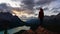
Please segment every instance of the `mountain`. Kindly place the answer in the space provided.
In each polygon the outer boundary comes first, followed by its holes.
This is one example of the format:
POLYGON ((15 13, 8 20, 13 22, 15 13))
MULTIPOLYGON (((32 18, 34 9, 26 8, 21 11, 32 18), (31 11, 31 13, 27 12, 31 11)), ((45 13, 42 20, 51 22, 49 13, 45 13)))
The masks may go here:
MULTIPOLYGON (((45 28, 46 29, 50 30, 51 31, 59 32, 60 30, 60 13, 57 15, 45 16, 44 15, 44 19, 43 22, 41 26, 45 28)), ((26 25, 31 27, 32 30, 35 30, 36 27, 36 30, 39 25, 40 25, 40 21, 37 17, 37 20, 35 17, 34 19, 30 19, 26 21, 26 25)))
POLYGON ((59 14, 50 16, 48 16, 45 18, 44 19, 43 23, 43 27, 51 31, 56 32, 60 32, 60 12, 59 14))
POLYGON ((7 12, 0 12, 0 30, 4 30, 4 29, 6 25, 7 29, 15 28, 16 27, 25 25, 23 24, 25 23, 16 16, 13 16, 11 13, 7 12))

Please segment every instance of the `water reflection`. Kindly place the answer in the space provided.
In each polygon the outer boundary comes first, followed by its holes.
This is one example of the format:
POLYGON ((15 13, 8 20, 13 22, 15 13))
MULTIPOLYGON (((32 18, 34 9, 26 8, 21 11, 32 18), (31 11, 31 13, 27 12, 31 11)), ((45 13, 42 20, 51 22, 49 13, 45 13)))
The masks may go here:
MULTIPOLYGON (((17 32, 21 30, 29 30, 31 28, 27 26, 22 26, 20 27, 19 27, 8 30, 8 34, 12 34, 17 32)), ((4 31, 1 31, 0 34, 4 34, 4 31)))

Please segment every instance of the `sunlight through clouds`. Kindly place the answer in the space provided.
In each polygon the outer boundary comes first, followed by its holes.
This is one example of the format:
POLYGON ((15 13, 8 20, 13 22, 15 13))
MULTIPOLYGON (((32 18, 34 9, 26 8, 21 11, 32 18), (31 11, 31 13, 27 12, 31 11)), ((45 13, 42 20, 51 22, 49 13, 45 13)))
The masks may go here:
MULTIPOLYGON (((35 15, 38 15, 39 9, 41 7, 43 7, 45 15, 55 15, 56 13, 54 12, 57 12, 57 14, 60 10, 59 6, 60 8, 60 0, 45 0, 47 1, 43 0, 0 0, 0 3, 9 3, 11 7, 17 8, 16 7, 21 9, 24 10, 31 10, 33 14, 33 11, 35 15)), ((29 12, 31 11, 27 11, 27 13, 29 12)))

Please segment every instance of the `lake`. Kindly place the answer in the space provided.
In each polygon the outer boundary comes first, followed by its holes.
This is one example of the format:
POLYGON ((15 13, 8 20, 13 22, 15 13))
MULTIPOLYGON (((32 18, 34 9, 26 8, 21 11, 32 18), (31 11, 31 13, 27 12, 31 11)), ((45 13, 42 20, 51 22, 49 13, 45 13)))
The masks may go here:
MULTIPOLYGON (((8 30, 8 34, 12 34, 17 32, 21 30, 29 30, 31 28, 27 26, 22 26, 20 27, 19 27, 11 29, 8 30)), ((0 34, 4 34, 4 31, 0 31, 0 34)))

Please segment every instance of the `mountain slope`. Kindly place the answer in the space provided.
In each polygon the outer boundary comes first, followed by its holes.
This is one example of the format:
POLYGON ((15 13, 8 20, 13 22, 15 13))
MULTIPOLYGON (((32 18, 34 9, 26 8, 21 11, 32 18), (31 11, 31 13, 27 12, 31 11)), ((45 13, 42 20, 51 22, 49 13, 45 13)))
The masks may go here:
POLYGON ((23 26, 24 24, 25 23, 16 16, 13 16, 12 14, 8 12, 6 12, 2 13, 4 12, 0 13, 0 30, 4 30, 4 29, 6 25, 7 29, 14 28, 19 26, 23 26))

